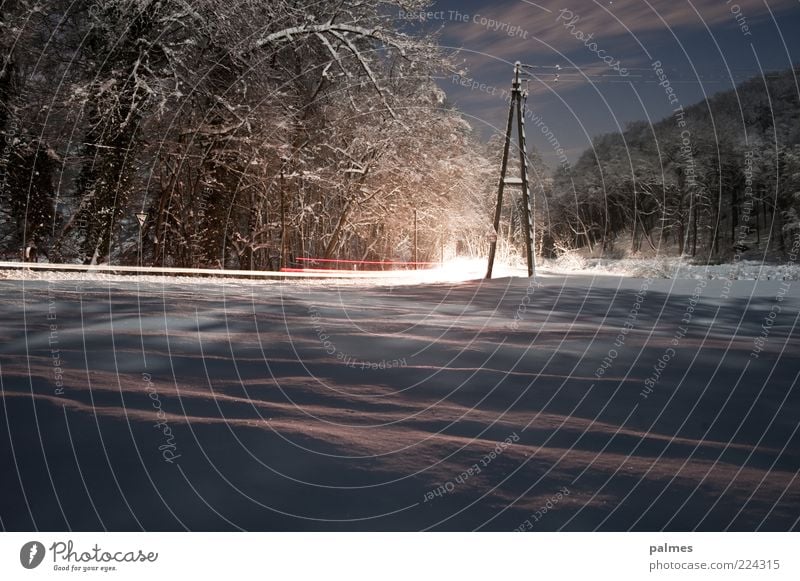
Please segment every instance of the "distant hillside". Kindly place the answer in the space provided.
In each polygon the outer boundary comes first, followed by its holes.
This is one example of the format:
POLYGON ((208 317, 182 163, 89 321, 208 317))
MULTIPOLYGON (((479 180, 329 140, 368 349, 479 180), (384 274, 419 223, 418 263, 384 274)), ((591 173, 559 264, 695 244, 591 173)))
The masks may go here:
POLYGON ((732 90, 723 92, 675 113, 652 126, 644 122, 633 123, 622 133, 605 134, 593 140, 593 147, 582 154, 570 175, 556 174, 548 199, 548 226, 544 230, 545 247, 587 247, 596 252, 680 252, 709 259, 729 258, 737 253, 788 254, 800 230, 800 102, 798 87, 799 68, 749 80, 732 90), (618 247, 624 235, 626 248, 618 247))

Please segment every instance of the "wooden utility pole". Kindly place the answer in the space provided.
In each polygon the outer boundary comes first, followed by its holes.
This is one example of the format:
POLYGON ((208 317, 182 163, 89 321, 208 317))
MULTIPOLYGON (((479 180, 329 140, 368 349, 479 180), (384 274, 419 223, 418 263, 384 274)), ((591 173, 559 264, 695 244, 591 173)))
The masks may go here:
POLYGON ((506 185, 520 186, 522 191, 523 209, 523 224, 527 258, 528 276, 533 276, 535 271, 535 265, 534 242, 535 238, 532 205, 532 197, 529 189, 526 141, 524 126, 525 104, 528 94, 521 89, 520 74, 522 65, 519 61, 515 65, 503 153, 498 189, 497 202, 493 224, 493 232, 490 246, 486 278, 490 279, 492 275, 500 226, 504 189, 506 185), (516 180, 507 178, 508 162, 515 112, 517 119, 517 133, 520 162, 520 178, 516 180))

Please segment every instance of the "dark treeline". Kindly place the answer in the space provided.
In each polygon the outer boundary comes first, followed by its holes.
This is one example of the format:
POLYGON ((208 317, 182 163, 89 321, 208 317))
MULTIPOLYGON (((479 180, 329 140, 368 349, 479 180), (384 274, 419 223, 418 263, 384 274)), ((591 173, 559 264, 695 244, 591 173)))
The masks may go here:
POLYGON ((796 70, 753 79, 730 91, 717 94, 651 126, 645 122, 632 123, 624 132, 598 136, 569 172, 558 172, 546 189, 547 203, 538 217, 542 224, 542 246, 545 252, 561 249, 582 248, 609 256, 655 250, 723 260, 737 252, 756 251, 782 254, 791 247, 790 239, 800 228, 800 106, 796 70))
POLYGON ((0 255, 18 257, 21 248, 34 245, 51 261, 137 263, 141 244, 144 265, 276 269, 298 256, 411 259, 416 209, 419 260, 438 259, 444 246, 480 222, 477 193, 465 201, 464 192, 483 192, 490 168, 470 129, 431 80, 433 72, 450 66, 431 36, 407 36, 398 25, 397 12, 419 10, 425 2, 417 0, 343 2, 336 0, 7 0, 0 3, 0 134, 0 255), (147 214, 141 232, 135 214, 147 214))

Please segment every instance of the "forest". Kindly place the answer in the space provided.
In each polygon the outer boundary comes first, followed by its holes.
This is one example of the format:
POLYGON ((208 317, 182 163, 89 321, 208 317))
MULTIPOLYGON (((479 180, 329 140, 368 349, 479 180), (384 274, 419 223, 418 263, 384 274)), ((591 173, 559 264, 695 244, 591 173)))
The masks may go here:
POLYGON ((36 246, 39 256, 52 261, 219 268, 276 269, 300 257, 410 258, 416 230, 420 259, 438 257, 456 231, 469 236, 462 226, 480 224, 477 205, 464 199, 478 200, 490 171, 483 148, 431 78, 434 71, 452 66, 432 36, 412 37, 399 30, 397 10, 416 10, 425 2, 368 0, 352 3, 336 1, 182 0, 20 0, 0 3, 3 61, 0 76, 0 130, 4 147, 0 153, 0 254, 18 259, 21 247, 36 246))
MULTIPOLYGON (((486 254, 502 139, 495 137, 484 144, 432 78, 444 71, 461 71, 433 34, 409 34, 396 14, 423 9, 427 1, 243 0, 13 0, 0 3, 0 258, 17 259, 30 247, 50 262, 276 270, 307 256, 329 259, 438 261, 455 254, 486 254)), ((747 250, 786 251, 787 241, 800 226, 800 111, 795 70, 755 79, 654 124, 634 122, 624 132, 598 136, 570 169, 548 170, 529 147, 538 179, 534 185, 537 252, 547 257, 574 250, 612 257, 651 251, 723 259, 747 250)), ((521 240, 518 213, 512 206, 512 225, 500 233, 502 252, 514 254, 521 240)))
POLYGON ((551 251, 580 248, 597 255, 616 256, 649 253, 679 254, 703 260, 723 261, 747 253, 769 258, 784 255, 792 245, 789 240, 800 234, 800 107, 797 76, 800 68, 754 78, 731 90, 711 95, 708 99, 687 108, 677 106, 674 114, 652 125, 644 121, 631 123, 625 131, 598 136, 570 170, 557 172, 544 191, 546 203, 537 218, 545 224, 539 247, 551 251))

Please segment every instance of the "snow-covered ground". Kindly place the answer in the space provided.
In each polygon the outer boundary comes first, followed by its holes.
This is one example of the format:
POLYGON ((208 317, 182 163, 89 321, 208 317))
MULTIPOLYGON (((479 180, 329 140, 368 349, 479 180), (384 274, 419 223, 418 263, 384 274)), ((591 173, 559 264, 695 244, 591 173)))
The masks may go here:
POLYGON ((686 258, 676 257, 615 259, 587 258, 571 255, 555 260, 544 261, 542 266, 546 271, 563 273, 602 274, 637 277, 720 280, 800 280, 800 265, 790 262, 776 263, 753 260, 743 260, 720 264, 703 264, 686 258))
POLYGON ((798 529, 799 503, 800 342, 797 331, 800 285, 791 281, 621 277, 601 268, 567 276, 547 267, 533 280, 518 276, 481 281, 483 263, 461 263, 448 272, 413 274, 382 281, 262 281, 231 279, 175 279, 77 274, 12 273, 0 281, 0 475, 0 525, 8 530, 62 529, 455 530, 798 529))
MULTIPOLYGON (((199 270, 197 275, 117 273, 92 270, 58 270, 62 265, 55 264, 52 270, 42 268, 32 269, 20 267, 0 269, 0 280, 121 282, 125 283, 203 285, 212 282, 216 284, 247 287, 282 283, 281 277, 300 277, 300 274, 262 273, 272 275, 268 277, 255 274, 251 277, 244 276, 225 276, 221 274, 208 274, 215 272, 210 270, 199 270)), ((459 258, 448 261, 443 266, 416 270, 374 271, 337 271, 352 278, 336 278, 336 285, 369 285, 381 284, 392 286, 472 280, 485 277, 487 265, 484 259, 459 258)), ((526 276, 524 265, 513 265, 497 264, 494 273, 494 277, 526 276)), ((310 272, 307 278, 295 278, 305 285, 331 284, 331 279, 317 272, 310 272)), ((80 268, 79 265, 67 265, 71 269, 80 268)))
MULTIPOLYGON (((546 275, 607 275, 643 278, 713 280, 800 280, 800 265, 788 261, 783 263, 745 260, 720 264, 705 264, 685 258, 672 256, 643 258, 628 258, 616 259, 588 258, 569 253, 556 260, 539 260, 537 272, 546 275)), ((77 280, 106 282, 173 283, 194 285, 207 283, 209 278, 204 276, 111 274, 100 272, 89 272, 6 269, 0 268, 0 279, 29 280, 77 280)), ((390 271, 378 271, 374 276, 389 285, 401 285, 472 280, 481 278, 486 274, 486 259, 460 258, 448 261, 441 267, 420 270, 390 271)), ((511 264, 496 263, 493 278, 526 276, 525 263, 517 259, 511 264)), ((279 281, 273 278, 251 278, 218 276, 211 279, 220 284, 231 284, 245 286, 258 286, 279 281)), ((339 285, 364 285, 364 280, 357 279, 339 279, 339 285)), ((320 279, 313 278, 304 284, 316 284, 320 279)), ((367 280, 368 285, 377 284, 377 280, 367 280)), ((322 279, 324 284, 329 284, 330 280, 322 279)))

